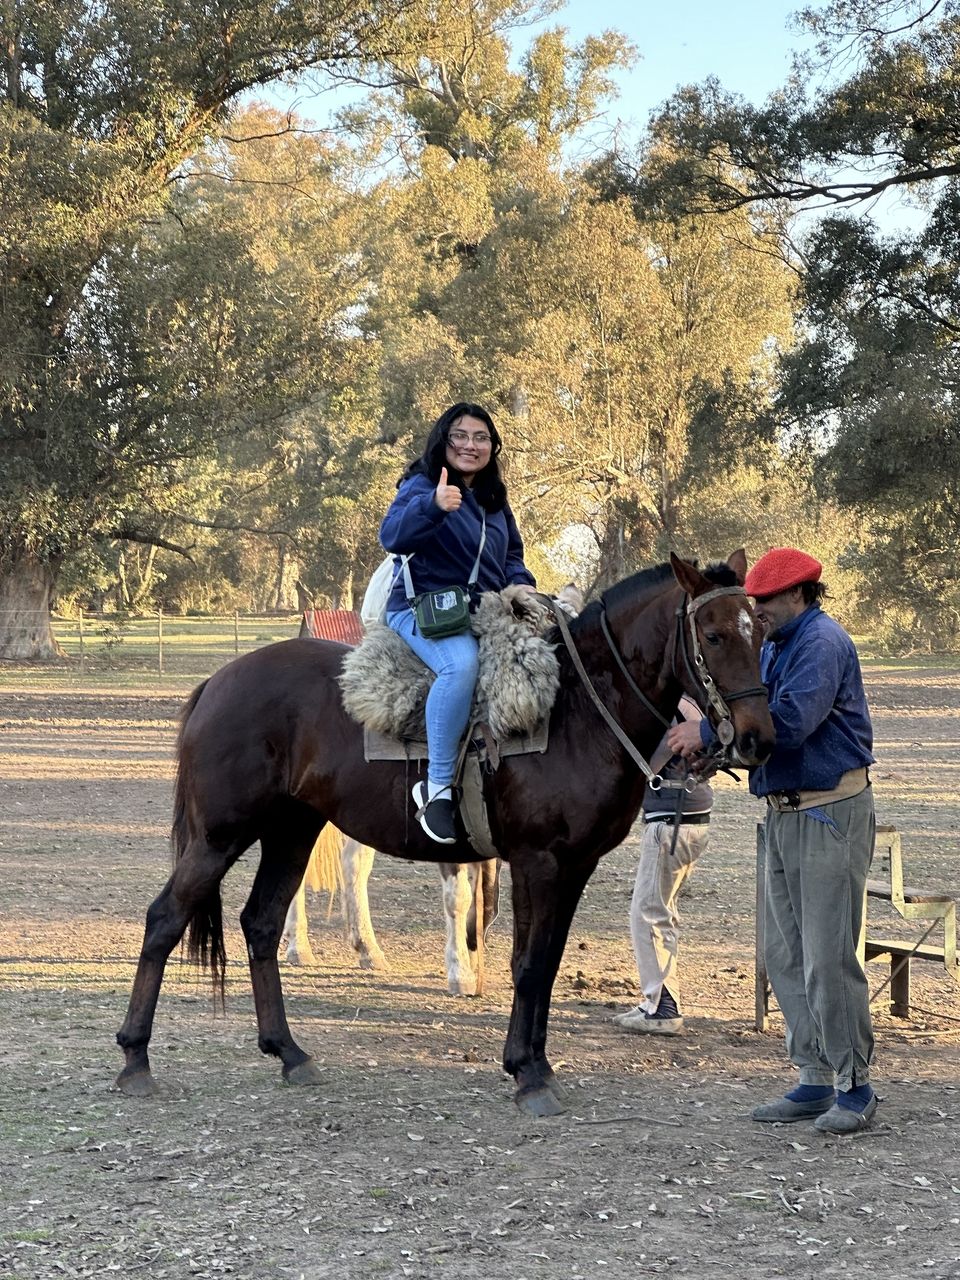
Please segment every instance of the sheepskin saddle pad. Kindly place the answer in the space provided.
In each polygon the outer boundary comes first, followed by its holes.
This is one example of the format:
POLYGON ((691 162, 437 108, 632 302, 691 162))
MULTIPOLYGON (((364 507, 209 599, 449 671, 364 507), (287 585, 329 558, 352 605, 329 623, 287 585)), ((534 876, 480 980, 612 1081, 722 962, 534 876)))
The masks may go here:
MULTIPOLYGON (((542 637, 553 623, 553 615, 543 599, 514 587, 482 594, 470 626, 479 643, 479 673, 471 719, 487 724, 498 741, 516 734, 531 734, 548 718, 559 686, 558 665, 554 645, 542 637)), ((368 729, 395 739, 422 739, 425 734, 425 701, 435 676, 408 647, 404 640, 384 624, 372 623, 361 643, 346 656, 339 682, 346 711, 368 729)))

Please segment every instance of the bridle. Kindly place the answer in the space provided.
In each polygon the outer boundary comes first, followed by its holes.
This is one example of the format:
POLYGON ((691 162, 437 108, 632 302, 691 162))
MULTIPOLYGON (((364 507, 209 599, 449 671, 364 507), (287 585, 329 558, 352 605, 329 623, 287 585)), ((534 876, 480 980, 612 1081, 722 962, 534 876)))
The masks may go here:
MULTIPOLYGON (((736 736, 728 704, 742 698, 767 695, 766 687, 758 686, 721 694, 703 657, 696 625, 696 612, 705 604, 721 596, 736 595, 747 598, 741 585, 715 588, 694 598, 684 594, 676 614, 678 620, 673 665, 676 674, 678 650, 694 690, 694 696, 705 712, 712 710, 717 718, 716 733, 725 752, 736 736), (684 623, 685 617, 689 622, 689 640, 684 623)), ((562 610, 548 601, 575 669, 598 712, 637 766, 641 769, 651 787, 656 790, 668 784, 648 763, 601 699, 583 665, 562 610)), ((632 693, 666 730, 672 725, 641 689, 630 673, 610 629, 604 599, 600 598, 601 632, 615 662, 632 693)))
MULTIPOLYGON (((733 743, 735 733, 728 704, 743 698, 768 695, 763 685, 721 694, 708 668, 701 649, 695 614, 704 605, 722 596, 740 596, 746 600, 746 592, 740 585, 717 587, 696 597, 685 596, 677 610, 677 633, 676 648, 681 654, 686 671, 694 687, 694 695, 705 712, 711 708, 717 717, 715 728, 720 744, 726 749, 733 743), (689 628, 684 626, 684 615, 689 620, 689 628), (702 705, 701 692, 707 705, 702 705)), ((610 645, 609 632, 604 631, 610 645)))

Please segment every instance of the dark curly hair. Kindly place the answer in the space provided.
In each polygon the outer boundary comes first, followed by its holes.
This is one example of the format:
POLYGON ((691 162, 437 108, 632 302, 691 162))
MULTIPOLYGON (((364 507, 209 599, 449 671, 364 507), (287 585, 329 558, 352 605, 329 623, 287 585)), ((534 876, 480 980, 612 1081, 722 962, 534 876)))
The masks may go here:
POLYGON ((398 483, 417 474, 424 474, 435 484, 439 483, 441 469, 446 467, 448 471, 448 482, 464 487, 463 477, 460 472, 449 464, 446 455, 449 431, 464 417, 470 416, 483 422, 491 436, 492 443, 490 460, 475 476, 471 489, 480 506, 490 513, 502 510, 507 504, 507 490, 501 475, 497 459, 502 449, 502 440, 488 411, 476 404, 460 402, 446 409, 435 422, 426 441, 422 454, 408 465, 398 483))

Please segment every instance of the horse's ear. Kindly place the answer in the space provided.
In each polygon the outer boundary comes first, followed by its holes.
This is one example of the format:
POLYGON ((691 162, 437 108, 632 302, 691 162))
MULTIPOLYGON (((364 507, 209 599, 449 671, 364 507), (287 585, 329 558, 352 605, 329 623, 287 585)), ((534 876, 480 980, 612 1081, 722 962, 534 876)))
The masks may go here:
POLYGON ((710 583, 699 571, 694 564, 682 559, 671 552, 670 561, 674 574, 679 584, 690 597, 695 597, 712 588, 710 583))
POLYGON ((575 582, 568 582, 556 595, 557 602, 567 607, 569 611, 575 616, 582 612, 584 605, 583 593, 575 582))
POLYGON ((727 564, 735 574, 738 584, 742 586, 745 580, 747 569, 747 561, 744 547, 740 548, 732 553, 727 560, 727 564))

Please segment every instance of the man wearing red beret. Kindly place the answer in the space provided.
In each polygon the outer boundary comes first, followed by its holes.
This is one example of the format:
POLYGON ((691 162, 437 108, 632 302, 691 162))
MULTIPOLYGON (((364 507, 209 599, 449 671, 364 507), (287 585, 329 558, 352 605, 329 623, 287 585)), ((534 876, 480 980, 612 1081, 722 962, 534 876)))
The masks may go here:
MULTIPOLYGON (((765 827, 766 859, 765 954, 768 973, 785 1021, 788 1054, 800 1073, 800 1084, 783 1097, 752 1111, 754 1121, 791 1122, 814 1118, 817 1129, 835 1133, 850 1133, 869 1126, 878 1104, 868 1079, 874 1044, 867 982, 856 952, 862 921, 865 885, 874 847, 875 815, 867 768, 872 764, 872 728, 856 649, 844 629, 820 608, 825 589, 820 562, 798 549, 770 549, 750 570, 744 583, 766 635, 760 665, 776 733, 776 747, 766 763, 751 771, 750 792, 767 800, 765 827)), ((670 732, 670 747, 689 756, 703 745, 700 732, 682 724, 670 732)))

